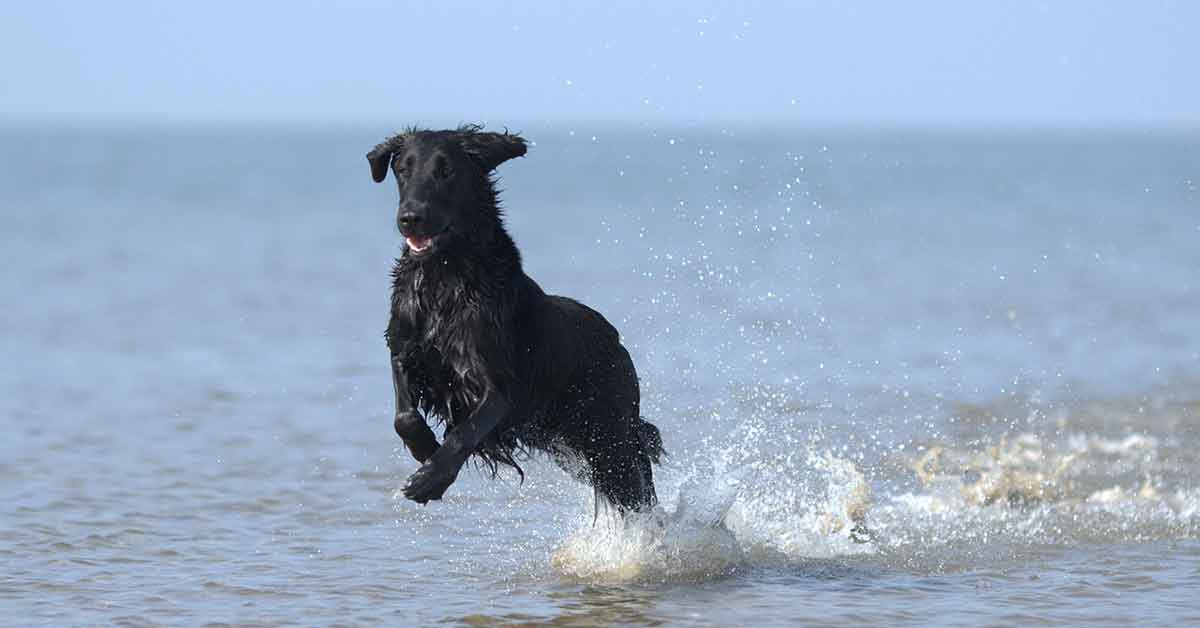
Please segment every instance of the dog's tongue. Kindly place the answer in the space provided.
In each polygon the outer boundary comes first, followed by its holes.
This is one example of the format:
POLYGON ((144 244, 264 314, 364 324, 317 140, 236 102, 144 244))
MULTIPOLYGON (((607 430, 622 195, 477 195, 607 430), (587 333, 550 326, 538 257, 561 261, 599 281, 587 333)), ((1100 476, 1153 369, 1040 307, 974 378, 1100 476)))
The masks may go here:
POLYGON ((428 236, 418 236, 414 235, 412 236, 406 236, 406 241, 410 249, 419 252, 429 247, 432 237, 428 236))

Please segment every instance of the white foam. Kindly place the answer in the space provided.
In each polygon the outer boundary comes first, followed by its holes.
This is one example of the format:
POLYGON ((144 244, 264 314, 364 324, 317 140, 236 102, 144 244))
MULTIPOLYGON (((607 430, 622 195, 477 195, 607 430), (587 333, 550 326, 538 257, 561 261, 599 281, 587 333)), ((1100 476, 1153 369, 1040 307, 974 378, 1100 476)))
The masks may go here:
POLYGON ((728 574, 745 562, 745 557, 732 533, 720 522, 702 521, 687 516, 686 512, 668 513, 660 509, 654 513, 631 516, 624 520, 614 516, 602 516, 593 526, 577 531, 552 556, 552 566, 562 574, 587 581, 686 581, 705 580, 728 574))
POLYGON ((594 524, 583 524, 553 555, 552 564, 561 574, 590 581, 674 581, 703 580, 730 574, 742 567, 789 559, 820 558, 873 551, 871 544, 855 542, 851 530, 864 521, 871 491, 862 473, 852 463, 827 453, 797 459, 790 456, 749 466, 740 474, 719 473, 689 478, 680 489, 673 509, 622 519, 605 514, 594 524))

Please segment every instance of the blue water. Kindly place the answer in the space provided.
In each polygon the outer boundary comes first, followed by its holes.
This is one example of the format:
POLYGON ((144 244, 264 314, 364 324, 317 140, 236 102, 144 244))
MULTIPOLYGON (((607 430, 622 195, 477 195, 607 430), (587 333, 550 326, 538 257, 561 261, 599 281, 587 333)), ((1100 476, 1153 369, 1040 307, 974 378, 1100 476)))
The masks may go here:
POLYGON ((592 522, 591 492, 543 460, 530 463, 527 482, 466 472, 443 501, 421 508, 394 493, 415 466, 393 436, 384 331, 390 260, 399 253, 392 184, 371 184, 363 153, 392 129, 174 128, 9 128, 0 131, 0 338, 6 365, 0 372, 0 553, 0 614, 11 624, 424 623, 960 624, 1175 623, 1199 619, 1191 594, 1200 582, 1200 394, 1200 136, 1168 133, 768 132, 588 128, 529 130, 530 154, 500 168, 509 225, 524 254, 526 270, 549 291, 581 298, 618 325, 641 373, 645 415, 662 428, 671 459, 659 473, 663 508, 655 522, 592 522), (855 543, 848 530, 862 518, 875 536, 855 543))

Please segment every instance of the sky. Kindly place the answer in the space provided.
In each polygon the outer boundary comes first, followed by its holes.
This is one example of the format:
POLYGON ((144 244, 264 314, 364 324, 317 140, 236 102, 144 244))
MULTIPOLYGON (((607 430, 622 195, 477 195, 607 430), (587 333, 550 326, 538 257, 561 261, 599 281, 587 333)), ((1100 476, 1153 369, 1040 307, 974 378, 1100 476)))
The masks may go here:
POLYGON ((258 123, 319 126, 417 122, 435 127, 469 121, 516 126, 582 123, 765 126, 940 126, 1200 128, 1200 3, 1185 0, 1008 2, 1002 1, 718 2, 667 0, 656 2, 543 2, 229 1, 183 2, 124 0, 100 1, 6 2, 0 10, 0 121, 258 123))

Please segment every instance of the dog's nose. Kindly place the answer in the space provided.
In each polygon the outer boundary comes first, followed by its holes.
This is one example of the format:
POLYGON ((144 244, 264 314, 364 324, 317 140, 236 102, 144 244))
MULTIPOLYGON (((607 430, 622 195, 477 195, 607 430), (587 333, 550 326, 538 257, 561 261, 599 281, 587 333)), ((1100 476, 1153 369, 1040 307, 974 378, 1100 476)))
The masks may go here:
POLYGON ((423 220, 421 215, 414 211, 409 210, 400 212, 397 219, 398 225, 401 229, 417 227, 423 220))

